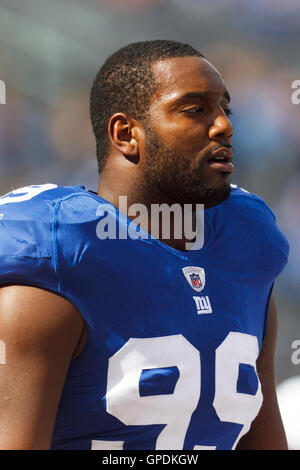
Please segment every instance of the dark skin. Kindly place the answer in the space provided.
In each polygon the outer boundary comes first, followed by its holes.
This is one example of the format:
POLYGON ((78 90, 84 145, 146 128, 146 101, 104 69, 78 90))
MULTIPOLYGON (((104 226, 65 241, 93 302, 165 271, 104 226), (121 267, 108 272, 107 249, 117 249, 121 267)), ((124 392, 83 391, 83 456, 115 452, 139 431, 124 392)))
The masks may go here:
MULTIPOLYGON (((37 288, 22 286, 8 286, 0 289, 0 322, 1 340, 6 342, 7 356, 7 365, 0 365, 0 449, 49 449, 57 410, 66 375, 71 361, 81 353, 86 343, 87 337, 83 319, 77 309, 65 299, 49 292, 37 288)), ((201 168, 207 184, 213 189, 224 188, 230 184, 230 172, 213 167, 207 160, 213 151, 222 147, 230 148, 233 130, 228 117, 228 93, 220 74, 205 60, 195 56, 157 61, 152 67, 159 86, 151 101, 149 112, 150 122, 161 142, 177 155, 183 154, 185 158, 185 175, 187 184, 195 172, 195 168, 201 168)), ((97 193, 118 207, 119 195, 128 195, 128 204, 148 202, 142 196, 148 162, 145 127, 141 123, 122 113, 118 113, 111 117, 108 130, 111 141, 111 149, 97 193)), ((274 357, 277 329, 277 318, 275 302, 271 299, 268 315, 267 331, 257 363, 257 368, 264 396, 263 405, 249 432, 239 442, 238 449, 288 449, 276 398, 274 371, 274 357)), ((185 240, 163 240, 181 249, 185 240)), ((180 158, 176 163, 179 172, 180 158)))
MULTIPOLYGON (((160 203, 198 204, 202 203, 207 207, 222 202, 230 195, 230 178, 233 167, 232 163, 228 163, 229 169, 216 169, 209 160, 215 152, 221 149, 226 152, 226 158, 231 161, 233 152, 232 145, 233 128, 228 118, 230 112, 229 103, 230 97, 221 76, 210 63, 197 57, 186 57, 155 62, 153 70, 158 87, 151 100, 146 129, 144 124, 123 113, 117 113, 111 117, 108 130, 111 141, 111 152, 100 181, 98 194, 118 207, 120 195, 128 195, 128 206, 137 203, 142 203, 150 210, 150 204, 160 203), (216 199, 208 200, 204 184, 210 191, 220 193, 216 199), (156 146, 151 141, 154 133, 156 146), (149 126, 151 130, 150 139, 147 131, 149 126)), ((170 239, 159 238, 164 242, 180 250, 184 250, 186 239, 173 239, 172 230, 170 239)), ((147 227, 142 226, 146 231, 151 232, 150 219, 147 227)))
MULTIPOLYGON (((152 97, 148 115, 153 129, 159 138, 162 145, 166 145, 176 154, 189 157, 191 173, 202 161, 205 180, 213 187, 230 183, 230 173, 224 173, 212 170, 208 165, 203 164, 207 154, 223 146, 232 147, 233 128, 227 116, 229 112, 229 94, 220 75, 206 60, 195 57, 186 57, 155 62, 153 66, 154 75, 159 88, 152 97)), ((99 184, 98 194, 118 206, 118 196, 126 194, 130 205, 136 202, 145 203, 141 196, 145 182, 143 178, 145 167, 150 164, 146 149, 145 138, 145 130, 142 123, 123 113, 117 113, 111 117, 108 130, 111 141, 111 149, 109 157, 99 184), (132 186, 134 181, 138 181, 138 185, 132 186), (117 173, 117 182, 115 177, 117 173)))

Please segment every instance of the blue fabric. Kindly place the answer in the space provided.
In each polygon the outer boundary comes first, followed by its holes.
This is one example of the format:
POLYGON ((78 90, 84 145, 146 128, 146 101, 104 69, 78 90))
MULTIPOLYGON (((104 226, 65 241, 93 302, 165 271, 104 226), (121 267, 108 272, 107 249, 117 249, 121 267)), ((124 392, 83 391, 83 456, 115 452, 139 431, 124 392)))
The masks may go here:
POLYGON ((179 377, 179 372, 177 366, 172 366, 174 367, 163 368, 147 369, 143 369, 140 377, 139 388, 140 396, 163 395, 173 394, 177 382, 179 377))
POLYGON ((255 395, 257 391, 258 387, 258 379, 254 368, 252 365, 246 364, 241 363, 239 366, 239 372, 237 384, 237 392, 239 393, 243 393, 251 395, 255 395))
MULTIPOLYGON (((40 193, 32 196, 32 189, 24 189, 18 195, 29 200, 19 199, 16 193, 0 199, 0 285, 13 283, 37 286, 63 296, 77 307, 85 321, 88 334, 87 346, 81 355, 70 364, 56 418, 52 449, 90 449, 93 440, 123 442, 123 449, 154 449, 160 439, 168 437, 170 430, 176 434, 181 427, 165 421, 182 419, 183 440, 180 448, 191 449, 198 445, 214 446, 218 449, 232 449, 245 424, 235 417, 232 421, 222 418, 223 397, 219 406, 216 400, 216 358, 221 345, 227 346, 229 335, 233 333, 240 341, 256 338, 259 353, 263 339, 270 294, 275 280, 287 262, 288 243, 278 228, 273 213, 259 197, 233 187, 230 198, 222 204, 205 211, 205 243, 201 250, 181 252, 151 238, 100 240, 97 235, 97 225, 103 218, 100 213, 104 207, 110 214, 111 220, 126 232, 129 221, 108 202, 81 187, 54 187, 47 190, 41 187, 40 193), (204 268, 206 284, 199 294, 187 282, 181 269, 190 266, 204 268), (198 314, 194 296, 208 297, 212 308, 211 314, 198 314), (178 347, 164 348, 169 338, 178 341, 178 347), (132 398, 123 405, 121 389, 132 398), (191 397, 200 395, 198 400, 191 409, 191 397), (138 340, 142 340, 142 351, 135 350, 138 340), (185 346, 191 359, 180 352, 185 346), (115 399, 119 392, 121 397, 120 407, 115 399), (166 412, 169 405, 171 410, 169 418, 166 412), (120 419, 116 415, 129 417, 120 419), (136 401, 142 408, 136 408, 136 401)), ((237 373, 236 396, 256 393, 258 381, 254 368, 241 361, 237 373)), ((228 361, 235 361, 234 350, 228 361)), ((224 366, 218 373, 227 373, 224 366)))

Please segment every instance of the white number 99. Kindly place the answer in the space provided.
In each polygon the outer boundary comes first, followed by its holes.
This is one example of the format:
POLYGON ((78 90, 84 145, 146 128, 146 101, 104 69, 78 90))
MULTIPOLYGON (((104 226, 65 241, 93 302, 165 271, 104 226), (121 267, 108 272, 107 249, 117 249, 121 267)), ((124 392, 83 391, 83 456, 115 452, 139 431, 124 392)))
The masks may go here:
MULTIPOLYGON (((197 406, 201 391, 201 370, 200 353, 194 346, 181 335, 152 338, 132 338, 118 351, 109 359, 107 392, 106 396, 107 404, 107 412, 114 416, 127 425, 141 425, 162 424, 166 425, 157 438, 156 450, 164 450, 183 449, 184 441, 191 417, 197 406), (139 381, 143 370, 170 367, 178 367, 179 376, 173 393, 168 395, 140 396, 139 389, 139 381)), ((255 369, 255 363, 259 352, 257 337, 242 333, 230 332, 216 351, 216 387, 213 405, 220 420, 243 424, 243 428, 235 442, 234 447, 242 435, 247 432, 262 403, 261 387, 259 381, 256 395, 251 395, 237 392, 236 388, 240 363, 251 364, 255 369)), ((123 441, 114 442, 98 441, 94 440, 92 444, 92 449, 123 449, 123 441)), ((203 446, 196 444, 195 449, 215 448, 215 446, 203 446)))

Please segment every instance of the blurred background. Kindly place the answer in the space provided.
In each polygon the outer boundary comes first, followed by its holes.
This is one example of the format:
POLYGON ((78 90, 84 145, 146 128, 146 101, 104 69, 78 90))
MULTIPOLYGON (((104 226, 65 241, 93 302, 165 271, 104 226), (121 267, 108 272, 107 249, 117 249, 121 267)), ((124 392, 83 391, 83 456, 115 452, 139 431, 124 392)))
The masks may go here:
POLYGON ((279 225, 288 238, 291 247, 289 264, 278 280, 275 291, 279 314, 279 333, 276 357, 276 379, 287 422, 288 433, 299 436, 290 446, 300 449, 300 428, 295 429, 295 422, 300 423, 300 410, 296 411, 295 393, 289 394, 291 389, 296 390, 300 399, 300 359, 292 362, 292 343, 300 337, 300 106, 292 103, 292 82, 300 78, 300 0, 210 0, 206 2, 197 0, 38 0, 0 0, 0 77, 7 85, 6 104, 0 105, 0 194, 30 184, 53 183, 64 185, 81 184, 96 191, 98 180, 94 142, 89 119, 88 105, 90 88, 95 75, 105 59, 119 48, 131 42, 154 39, 171 39, 187 42, 200 50, 219 70, 224 78, 232 98, 236 171, 231 182, 261 196, 275 213, 279 225))

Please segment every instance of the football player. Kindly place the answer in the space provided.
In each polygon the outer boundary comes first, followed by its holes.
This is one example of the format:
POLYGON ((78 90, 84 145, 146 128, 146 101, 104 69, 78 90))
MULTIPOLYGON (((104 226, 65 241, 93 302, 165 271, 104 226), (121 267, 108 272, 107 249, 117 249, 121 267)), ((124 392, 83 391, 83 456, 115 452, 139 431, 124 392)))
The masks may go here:
POLYGON ((3 360, 0 365, 0 449, 286 449, 287 445, 276 397, 274 374, 274 357, 277 329, 276 308, 272 293, 275 280, 287 262, 288 243, 278 228, 273 213, 261 198, 230 184, 233 167, 232 126, 230 120, 230 97, 221 75, 206 58, 191 46, 173 41, 158 40, 131 44, 114 53, 99 70, 91 91, 91 119, 96 139, 100 181, 97 194, 82 187, 57 187, 54 182, 22 188, 0 198, 0 336, 3 360), (136 237, 117 236, 128 232, 134 221, 119 208, 120 196, 126 195, 129 208, 142 203, 148 210, 154 204, 204 205, 204 243, 199 249, 186 249, 186 237, 156 236, 136 225, 136 237), (114 236, 103 236, 103 222, 109 228, 115 224, 114 236))

